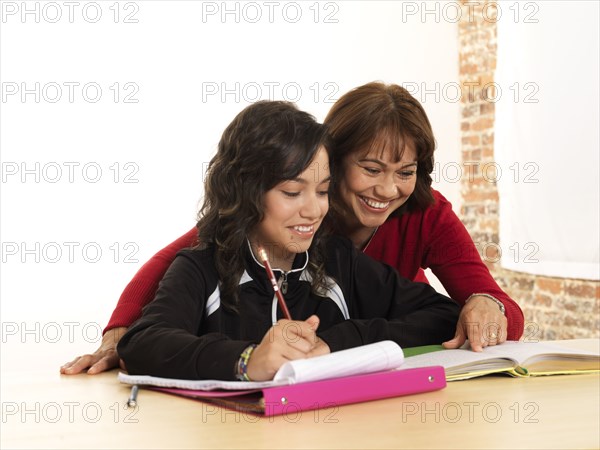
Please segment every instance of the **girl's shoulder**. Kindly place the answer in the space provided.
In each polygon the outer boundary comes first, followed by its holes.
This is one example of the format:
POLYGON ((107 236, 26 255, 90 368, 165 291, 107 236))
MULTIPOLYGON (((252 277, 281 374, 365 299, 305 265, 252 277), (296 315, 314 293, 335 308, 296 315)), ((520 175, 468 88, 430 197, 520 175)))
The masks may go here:
POLYGON ((193 247, 195 248, 185 248, 178 251, 175 258, 175 261, 180 260, 186 260, 188 264, 195 266, 203 271, 212 271, 215 269, 214 260, 214 246, 208 246, 203 248, 193 247))
POLYGON ((353 253, 356 249, 350 239, 344 236, 337 234, 333 234, 326 237, 326 241, 327 257, 333 252, 339 252, 348 254, 353 253))

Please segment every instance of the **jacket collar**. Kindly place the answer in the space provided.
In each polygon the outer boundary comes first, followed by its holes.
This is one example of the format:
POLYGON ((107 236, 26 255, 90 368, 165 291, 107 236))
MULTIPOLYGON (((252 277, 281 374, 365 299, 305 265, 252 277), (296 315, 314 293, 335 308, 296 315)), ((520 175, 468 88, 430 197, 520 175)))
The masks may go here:
MULTIPOLYGON (((292 269, 287 272, 281 269, 274 267, 272 267, 273 272, 288 275, 294 273, 301 272, 307 267, 309 259, 308 251, 297 254, 296 255, 293 262, 292 269)), ((260 267, 266 275, 266 269, 264 265, 254 256, 250 242, 247 238, 248 250, 254 263, 260 267)))

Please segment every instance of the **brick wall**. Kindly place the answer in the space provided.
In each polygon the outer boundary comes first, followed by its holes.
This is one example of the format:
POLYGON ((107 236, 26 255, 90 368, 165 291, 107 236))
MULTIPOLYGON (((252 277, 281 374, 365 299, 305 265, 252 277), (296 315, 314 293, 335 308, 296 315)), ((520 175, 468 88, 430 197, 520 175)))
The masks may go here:
POLYGON ((510 244, 499 243, 498 190, 494 182, 493 165, 487 164, 494 161, 494 129, 495 105, 491 99, 495 99, 495 93, 481 91, 495 79, 497 32, 493 8, 486 6, 485 15, 481 12, 485 4, 481 2, 477 7, 463 5, 463 12, 459 26, 459 59, 460 81, 463 86, 463 96, 461 104, 461 126, 463 177, 461 181, 461 193, 462 199, 461 218, 481 252, 484 260, 501 287, 520 304, 525 316, 526 327, 524 336, 529 338, 558 339, 600 337, 600 282, 537 276, 501 269, 499 262, 498 248, 507 256, 510 244), (489 170, 482 177, 482 171, 485 167, 489 170))

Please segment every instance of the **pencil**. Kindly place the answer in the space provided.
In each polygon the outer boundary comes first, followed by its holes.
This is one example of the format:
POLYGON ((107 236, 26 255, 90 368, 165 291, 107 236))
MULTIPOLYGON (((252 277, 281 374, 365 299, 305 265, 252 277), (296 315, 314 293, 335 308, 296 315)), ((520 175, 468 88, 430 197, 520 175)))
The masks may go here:
POLYGON ((130 396, 127 402, 127 407, 135 407, 138 405, 137 404, 138 385, 132 385, 130 396))
POLYGON ((279 306, 282 311, 285 318, 289 320, 292 320, 290 313, 285 302, 285 300, 280 290, 275 277, 268 260, 267 253, 261 246, 258 249, 259 256, 265 267, 268 277, 269 277, 277 298, 279 306))

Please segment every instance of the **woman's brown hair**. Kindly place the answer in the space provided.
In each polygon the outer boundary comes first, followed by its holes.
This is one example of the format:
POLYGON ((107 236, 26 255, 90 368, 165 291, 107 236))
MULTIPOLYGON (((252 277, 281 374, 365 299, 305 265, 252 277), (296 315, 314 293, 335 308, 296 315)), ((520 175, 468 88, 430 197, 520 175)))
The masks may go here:
MULTIPOLYGON (((395 215, 406 209, 424 209, 434 203, 431 187, 434 158, 435 140, 430 123, 422 106, 407 90, 396 84, 386 84, 378 82, 372 82, 356 88, 343 95, 333 106, 324 121, 333 140, 330 154, 334 184, 343 176, 344 159, 357 152, 365 153, 375 150, 382 153, 389 148, 396 162, 400 161, 408 139, 414 143, 417 160, 417 178, 415 190, 404 205, 391 215, 395 215)), ((332 208, 339 201, 336 197, 335 185, 333 189, 332 208)))

